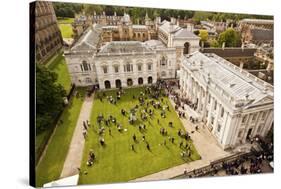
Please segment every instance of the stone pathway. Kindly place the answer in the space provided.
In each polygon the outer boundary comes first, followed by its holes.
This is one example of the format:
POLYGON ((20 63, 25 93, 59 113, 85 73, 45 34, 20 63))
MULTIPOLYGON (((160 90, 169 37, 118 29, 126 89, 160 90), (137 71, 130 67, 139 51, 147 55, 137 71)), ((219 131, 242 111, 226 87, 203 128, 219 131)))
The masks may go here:
POLYGON ((90 122, 90 117, 93 101, 93 97, 90 97, 86 96, 82 106, 81 109, 80 113, 76 126, 71 142, 66 159, 64 163, 63 169, 61 173, 60 178, 62 178, 72 176, 79 173, 78 169, 76 168, 80 168, 81 162, 83 155, 84 144, 85 142, 83 134, 83 121, 89 120, 90 122))
MULTIPOLYGON (((191 133, 191 131, 195 131, 193 134, 190 134, 191 138, 193 141, 193 143, 201 157, 201 159, 177 166, 149 175, 133 180, 134 181, 140 181, 159 180, 163 180, 172 178, 183 174, 185 169, 189 172, 190 171, 209 165, 211 161, 213 161, 233 155, 233 153, 227 152, 221 149, 219 145, 212 134, 208 131, 206 127, 203 127, 203 124, 195 124, 198 125, 200 130, 196 131, 195 130, 195 125, 190 122, 186 119, 180 119, 182 122, 185 128, 185 130, 191 133)), ((172 105, 174 106, 174 102, 171 100, 172 105)))

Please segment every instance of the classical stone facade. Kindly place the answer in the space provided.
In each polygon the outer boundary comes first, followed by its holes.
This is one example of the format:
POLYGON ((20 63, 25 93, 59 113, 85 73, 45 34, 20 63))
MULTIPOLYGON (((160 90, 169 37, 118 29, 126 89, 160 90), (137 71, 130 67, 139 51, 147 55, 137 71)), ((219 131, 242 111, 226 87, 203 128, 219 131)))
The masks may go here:
POLYGON ((43 63, 49 58, 52 56, 62 48, 62 37, 60 31, 58 27, 57 21, 53 6, 52 7, 52 2, 38 1, 36 2, 35 3, 35 48, 36 62, 39 63, 43 63))
POLYGON ((181 65, 180 87, 183 98, 188 98, 196 107, 195 111, 198 113, 199 117, 206 125, 213 134, 217 141, 224 149, 231 148, 244 143, 252 137, 257 135, 264 136, 267 134, 273 123, 273 86, 269 84, 218 56, 214 54, 204 54, 200 52, 196 52, 191 54, 186 55, 181 65))
POLYGON ((146 16, 146 25, 132 25, 130 19, 129 15, 125 14, 120 20, 119 25, 104 26, 96 23, 86 31, 78 41, 69 51, 65 51, 66 60, 73 83, 79 86, 86 86, 97 85, 102 89, 134 86, 154 83, 159 79, 176 78, 182 56, 185 54, 199 50, 199 38, 190 31, 182 28, 177 25, 173 19, 171 22, 158 20, 155 24, 146 16), (151 39, 152 33, 157 31, 157 39, 151 39), (118 32, 114 32, 117 27, 118 32))

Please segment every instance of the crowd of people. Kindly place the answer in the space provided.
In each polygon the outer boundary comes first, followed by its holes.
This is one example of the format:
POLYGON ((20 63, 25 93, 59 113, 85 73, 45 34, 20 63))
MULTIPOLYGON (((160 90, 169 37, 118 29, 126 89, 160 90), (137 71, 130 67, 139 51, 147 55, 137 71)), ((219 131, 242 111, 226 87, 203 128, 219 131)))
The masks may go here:
MULTIPOLYGON (((122 122, 124 125, 124 118, 118 118, 120 115, 104 115, 101 112, 96 118, 96 126, 99 137, 99 142, 101 146, 106 146, 104 135, 108 129, 109 136, 111 135, 115 125, 118 132, 122 133, 127 130, 129 125, 137 126, 139 133, 134 133, 132 136, 133 141, 129 141, 131 151, 136 152, 138 145, 144 145, 149 152, 153 150, 149 140, 146 136, 147 131, 149 128, 147 124, 152 126, 151 122, 156 118, 155 114, 156 112, 160 114, 161 118, 157 118, 157 123, 160 127, 159 129, 160 133, 163 137, 163 141, 158 146, 165 146, 169 143, 173 144, 177 144, 181 151, 180 156, 190 158, 192 151, 189 140, 190 140, 190 136, 188 132, 178 129, 177 136, 168 131, 168 128, 175 129, 173 121, 166 120, 167 125, 163 125, 163 120, 167 118, 167 112, 171 111, 169 104, 164 98, 169 96, 168 95, 172 92, 166 82, 162 81, 159 81, 155 84, 144 88, 144 90, 132 96, 133 100, 137 100, 138 103, 131 107, 122 108, 120 111, 121 116, 128 118, 128 123, 123 128, 122 122)), ((116 95, 108 95, 104 92, 97 95, 97 99, 101 102, 107 102, 113 105, 118 105, 119 102, 125 94, 124 90, 121 88, 116 91, 116 95)), ((96 158, 92 149, 89 154, 89 158, 86 164, 90 167, 96 158)), ((89 121, 83 122, 84 128, 83 134, 86 139, 87 134, 87 130, 89 126, 89 121)), ((184 112, 179 115, 185 117, 184 112)))

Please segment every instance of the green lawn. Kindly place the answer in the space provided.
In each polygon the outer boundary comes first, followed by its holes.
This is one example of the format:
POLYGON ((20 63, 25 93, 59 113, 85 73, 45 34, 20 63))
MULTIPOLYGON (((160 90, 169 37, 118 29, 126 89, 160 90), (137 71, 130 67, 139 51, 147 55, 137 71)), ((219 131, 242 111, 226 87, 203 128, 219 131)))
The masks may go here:
POLYGON ((59 24, 59 27, 63 38, 72 38, 73 32, 71 24, 59 24))
MULTIPOLYGON (((36 169, 36 186, 39 187, 48 182, 58 179, 61 173, 63 166, 68 150, 73 134, 83 101, 83 97, 78 98, 73 96, 73 98, 68 106, 64 111, 60 119, 63 120, 63 123, 58 125, 53 136, 46 149, 46 153, 41 161, 38 165, 36 169)), ((80 89, 80 94, 85 95, 84 90, 80 89)))
POLYGON ((53 71, 58 74, 58 76, 57 83, 61 84, 68 94, 71 88, 71 81, 67 66, 65 59, 62 54, 59 54, 55 59, 51 59, 50 62, 47 63, 47 67, 52 71, 53 71))
MULTIPOLYGON (((138 103, 137 98, 133 99, 133 94, 137 97, 144 88, 137 88, 133 89, 127 89, 125 95, 121 97, 121 101, 118 101, 116 105, 111 104, 104 98, 102 103, 99 99, 94 100, 90 121, 92 126, 89 130, 84 149, 84 153, 81 168, 79 183, 83 184, 124 182, 182 164, 189 161, 200 159, 200 157, 192 143, 192 141, 188 141, 191 145, 191 150, 192 154, 190 159, 184 160, 181 158, 180 153, 182 151, 179 147, 179 143, 184 140, 179 137, 177 133, 180 128, 184 130, 182 123, 178 118, 169 101, 165 96, 164 103, 168 102, 171 112, 167 111, 167 118, 161 118, 160 114, 161 110, 155 109, 151 106, 150 108, 154 109, 154 118, 144 122, 147 128, 145 132, 141 133, 138 128, 138 127, 141 122, 139 119, 135 125, 130 125, 128 122, 128 117, 122 116, 120 112, 122 108, 128 111, 138 103), (113 123, 109 126, 105 126, 106 130, 104 136, 106 146, 102 147, 99 142, 99 136, 97 132, 98 127, 96 121, 97 117, 101 112, 107 119, 109 115, 111 115, 117 118, 117 122, 121 123, 123 127, 128 130, 120 134, 113 123), (89 167, 86 164, 90 149, 92 149, 96 155, 97 159, 93 166, 89 167), (165 127, 168 131, 168 135, 175 137, 175 145, 168 141, 168 136, 162 136, 160 133, 160 127, 165 127), (147 151, 146 144, 140 139, 145 134, 146 140, 150 145, 151 151, 147 151), (139 143, 134 143, 132 138, 133 134, 136 134, 139 143), (173 121, 174 129, 168 126, 169 121, 173 121), (133 143, 135 147, 135 152, 131 150, 131 146, 133 143), (112 136, 110 136, 108 127, 111 127, 112 136), (164 142, 166 139, 166 146, 159 144, 164 142), (161 121, 159 126, 157 122, 158 118, 161 121)), ((116 96, 116 91, 109 91, 105 93, 108 95, 116 96)), ((140 110, 138 110, 137 117, 140 118, 140 110)))
POLYGON ((74 22, 74 18, 63 18, 59 17, 58 20, 59 27, 62 34, 62 37, 65 38, 72 38, 73 32, 71 24, 74 22))
POLYGON ((66 18, 58 17, 57 19, 59 24, 72 24, 74 22, 74 18, 68 18, 64 17, 66 18))

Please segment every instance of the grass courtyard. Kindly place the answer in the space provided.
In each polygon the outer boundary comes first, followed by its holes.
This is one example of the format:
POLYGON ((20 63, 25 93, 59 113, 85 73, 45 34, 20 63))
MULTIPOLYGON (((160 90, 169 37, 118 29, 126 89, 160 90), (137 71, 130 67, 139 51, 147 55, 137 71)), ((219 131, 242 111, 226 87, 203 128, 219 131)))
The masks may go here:
POLYGON ((59 27, 63 38, 72 38, 73 32, 71 24, 59 24, 59 27))
MULTIPOLYGON (((49 144, 46 148, 46 152, 42 159, 39 163, 36 168, 36 186, 40 187, 44 184, 54 180, 59 179, 64 163, 73 134, 77 121, 84 98, 82 97, 76 98, 78 97, 73 97, 70 102, 70 103, 64 111, 60 119, 64 122, 59 124, 54 132, 53 137, 50 139, 49 144)), ((79 93, 83 96, 85 93, 83 89, 78 89, 79 93)))
POLYGON ((60 30, 62 34, 62 37, 65 38, 72 38, 73 32, 71 24, 74 22, 74 18, 58 18, 58 22, 60 30))
MULTIPOLYGON (((88 134, 85 142, 83 158, 81 165, 81 171, 79 184, 85 184, 123 182, 147 175, 188 162, 201 159, 190 139, 188 142, 191 148, 191 156, 185 160, 179 155, 182 151, 179 146, 180 142, 185 140, 179 137, 177 133, 180 128, 184 131, 183 126, 167 97, 163 97, 165 103, 170 107, 170 111, 166 111, 166 118, 161 118, 160 114, 161 110, 151 107, 154 111, 154 116, 146 121, 140 120, 140 111, 144 108, 140 106, 136 114, 138 119, 132 126, 128 122, 128 113, 125 117, 121 113, 121 109, 128 111, 139 103, 137 98, 142 90, 144 93, 144 88, 136 88, 132 89, 125 89, 125 94, 121 96, 121 100, 117 101, 116 105, 110 103, 104 97, 102 103, 97 97, 94 101, 90 120, 91 126, 88 130, 88 134), (115 124, 112 123, 107 126, 102 122, 102 126, 106 127, 102 137, 105 139, 105 146, 101 146, 99 139, 97 117, 101 112, 106 119, 110 115, 116 118, 118 123, 121 123, 123 129, 127 129, 127 131, 119 132, 115 124), (93 165, 89 167, 86 164, 91 149, 95 152, 96 158, 93 165), (164 136, 160 134, 160 127, 164 127, 168 132, 168 136, 164 136), (146 129, 141 132, 139 130, 140 123, 146 124, 146 129), (149 143, 151 150, 147 149, 146 144, 141 138, 145 134, 145 140, 149 143), (168 140, 169 135, 175 138, 174 144, 168 140), (138 142, 134 142, 132 137, 135 133, 138 142), (173 127, 167 126, 171 120, 173 123, 173 127), (135 151, 130 148, 134 143, 135 151), (166 145, 163 145, 164 140, 166 140, 166 145), (109 133, 109 127, 111 130, 111 136, 109 133), (157 123, 159 118, 160 124, 157 123), (134 95, 136 98, 132 99, 134 95)), ((105 95, 116 97, 116 90, 111 91, 107 91, 105 95)))
POLYGON ((65 59, 62 53, 55 57, 56 58, 49 60, 51 61, 47 63, 48 70, 49 69, 54 72, 57 73, 58 76, 57 83, 62 85, 68 94, 71 88, 71 81, 67 66, 65 59))

